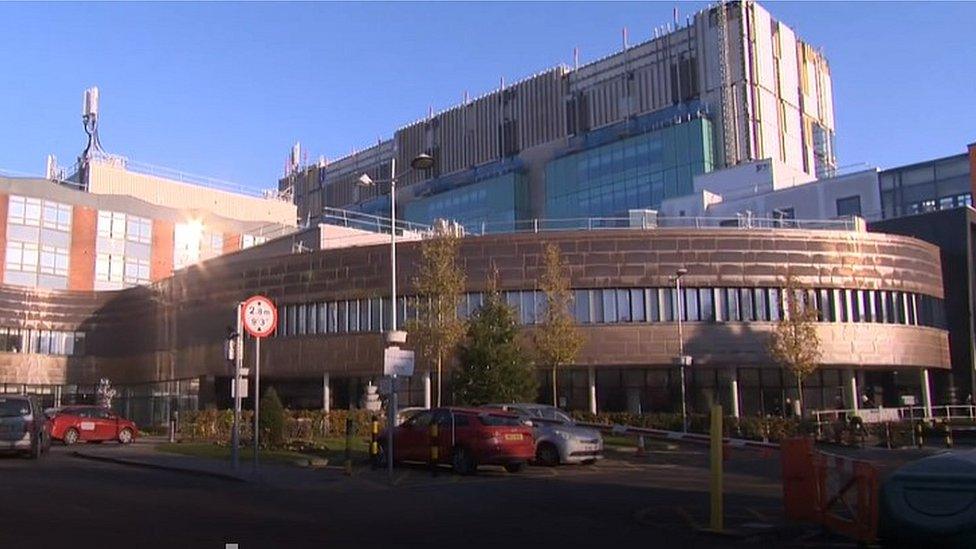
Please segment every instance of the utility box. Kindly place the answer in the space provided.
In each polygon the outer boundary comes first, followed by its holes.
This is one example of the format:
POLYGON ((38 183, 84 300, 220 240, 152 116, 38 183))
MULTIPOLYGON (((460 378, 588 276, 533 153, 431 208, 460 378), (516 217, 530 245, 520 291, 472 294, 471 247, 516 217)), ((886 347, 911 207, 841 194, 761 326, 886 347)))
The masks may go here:
POLYGON ((886 546, 949 547, 976 547, 976 449, 959 452, 949 452, 915 461, 900 468, 890 475, 882 486, 879 533, 886 546))

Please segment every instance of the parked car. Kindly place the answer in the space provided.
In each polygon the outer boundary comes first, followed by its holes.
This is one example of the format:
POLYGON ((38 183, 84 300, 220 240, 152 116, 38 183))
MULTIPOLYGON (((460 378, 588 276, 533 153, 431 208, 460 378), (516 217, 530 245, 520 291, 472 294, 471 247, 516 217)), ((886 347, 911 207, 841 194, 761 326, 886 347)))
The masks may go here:
POLYGON ((427 408, 421 407, 404 407, 406 408, 401 408, 397 411, 396 420, 396 425, 401 425, 405 421, 417 413, 427 410, 427 408))
POLYGON ((529 403, 513 403, 511 404, 494 404, 487 407, 504 410, 515 414, 525 421, 530 421, 534 429, 535 447, 535 461, 540 464, 550 466, 576 463, 591 464, 603 458, 603 438, 598 430, 577 425, 572 418, 554 406, 529 403))
POLYGON ((53 439, 61 441, 66 445, 71 445, 81 441, 99 443, 105 441, 117 441, 122 444, 131 443, 139 434, 136 424, 130 420, 121 417, 110 409, 96 406, 68 406, 55 410, 52 422, 51 434, 53 439))
POLYGON ((37 459, 49 450, 51 443, 51 425, 41 408, 35 399, 26 395, 2 395, 0 399, 0 451, 18 451, 27 453, 32 459, 37 459))
MULTIPOLYGON (((509 472, 519 472, 534 455, 535 449, 531 427, 525 426, 516 415, 496 410, 446 407, 419 411, 394 428, 394 461, 429 462, 430 450, 430 429, 432 422, 438 425, 438 464, 450 464, 459 474, 474 474, 480 465, 501 465, 509 472)), ((386 463, 386 432, 380 438, 380 448, 379 463, 386 463)))

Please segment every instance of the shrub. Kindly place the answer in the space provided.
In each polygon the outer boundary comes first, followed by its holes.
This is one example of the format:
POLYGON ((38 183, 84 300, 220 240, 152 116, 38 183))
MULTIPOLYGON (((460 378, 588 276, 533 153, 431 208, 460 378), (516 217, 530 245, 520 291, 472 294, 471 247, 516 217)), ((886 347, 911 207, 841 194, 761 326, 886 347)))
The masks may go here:
POLYGON ((260 415, 258 419, 262 442, 264 447, 271 448, 279 448, 285 443, 285 413, 284 408, 273 386, 267 390, 261 399, 260 406, 260 415))

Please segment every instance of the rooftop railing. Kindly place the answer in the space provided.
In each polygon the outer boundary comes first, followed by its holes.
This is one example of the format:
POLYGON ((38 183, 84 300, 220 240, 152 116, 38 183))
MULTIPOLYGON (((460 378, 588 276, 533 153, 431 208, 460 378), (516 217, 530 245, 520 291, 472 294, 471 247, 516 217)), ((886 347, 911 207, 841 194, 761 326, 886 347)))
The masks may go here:
MULTIPOLYGON (((549 219, 545 218, 496 222, 463 223, 464 233, 469 236, 515 233, 530 233, 585 230, 590 231, 632 229, 656 230, 661 229, 759 229, 764 230, 787 229, 852 231, 863 230, 863 220, 853 217, 825 220, 809 220, 762 218, 747 216, 721 217, 664 217, 636 212, 631 217, 596 217, 549 219)), ((376 232, 390 233, 390 219, 386 217, 330 207, 325 207, 320 217, 320 222, 376 232)), ((424 233, 431 231, 431 226, 397 219, 396 226, 399 233, 404 231, 424 233)))

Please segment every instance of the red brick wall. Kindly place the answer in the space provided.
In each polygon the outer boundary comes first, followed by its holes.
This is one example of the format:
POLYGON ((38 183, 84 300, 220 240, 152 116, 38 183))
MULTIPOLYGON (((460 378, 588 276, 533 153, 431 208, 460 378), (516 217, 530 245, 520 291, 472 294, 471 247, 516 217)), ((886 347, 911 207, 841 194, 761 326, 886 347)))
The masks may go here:
POLYGON ((160 220, 153 220, 152 235, 150 270, 150 277, 151 281, 156 281, 171 276, 173 272, 174 250, 174 223, 170 221, 160 220))
POLYGON ((72 217, 72 233, 69 264, 68 288, 72 290, 94 290, 97 225, 97 210, 81 206, 74 206, 72 217))
POLYGON ((5 271, 6 232, 7 224, 9 196, 7 195, 0 195, 0 280, 2 282, 5 271))
POLYGON ((224 233, 223 238, 223 245, 222 254, 233 252, 241 249, 241 235, 232 233, 224 233))

